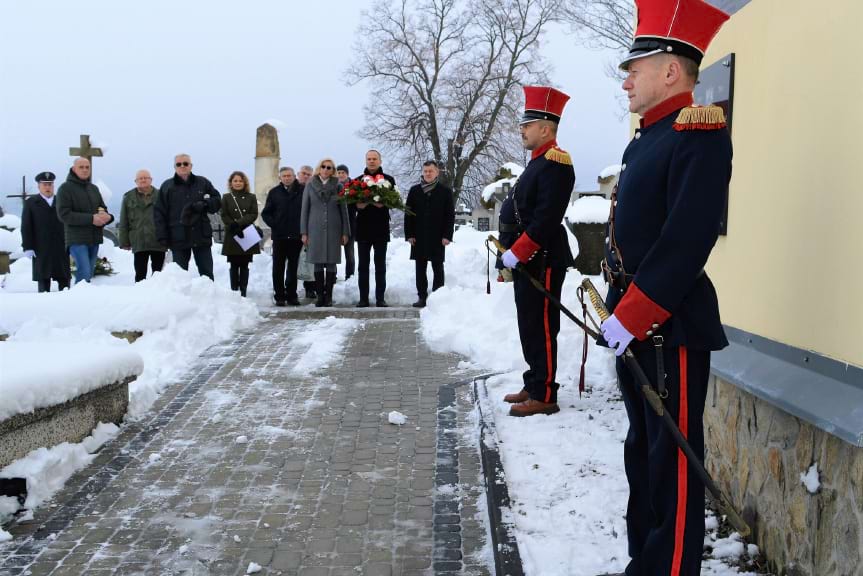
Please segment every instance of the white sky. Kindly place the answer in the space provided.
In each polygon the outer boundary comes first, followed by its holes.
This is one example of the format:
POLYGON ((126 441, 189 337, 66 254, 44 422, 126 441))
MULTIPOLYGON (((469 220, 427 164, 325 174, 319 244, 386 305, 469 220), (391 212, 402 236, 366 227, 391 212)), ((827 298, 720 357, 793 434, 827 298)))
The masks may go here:
MULTIPOLYGON (((363 124, 362 107, 372 95, 364 86, 346 87, 343 73, 351 61, 353 34, 368 0, 299 3, 259 0, 236 2, 150 0, 142 2, 38 0, 5 2, 0 39, 0 204, 10 213, 20 212, 20 199, 5 199, 6 194, 20 193, 22 174, 31 193, 37 191, 32 178, 41 170, 51 170, 64 180, 72 161, 67 148, 78 145, 79 134, 86 133, 105 150, 105 158, 94 160, 94 179, 103 181, 114 194, 109 206, 115 209, 123 192, 132 188, 135 170, 149 168, 157 185, 173 174, 173 154, 183 151, 193 155, 194 171, 209 178, 223 191, 228 173, 238 168, 253 178, 256 128, 266 120, 278 120, 283 165, 313 164, 327 154, 356 173, 362 169, 365 149, 381 145, 356 135, 363 124)), ((567 31, 553 29, 542 49, 554 66, 551 83, 573 96, 565 111, 558 142, 573 154, 579 190, 595 190, 597 174, 608 165, 618 163, 627 139, 628 122, 617 99, 619 84, 605 76, 605 66, 615 55, 581 48, 567 31)))

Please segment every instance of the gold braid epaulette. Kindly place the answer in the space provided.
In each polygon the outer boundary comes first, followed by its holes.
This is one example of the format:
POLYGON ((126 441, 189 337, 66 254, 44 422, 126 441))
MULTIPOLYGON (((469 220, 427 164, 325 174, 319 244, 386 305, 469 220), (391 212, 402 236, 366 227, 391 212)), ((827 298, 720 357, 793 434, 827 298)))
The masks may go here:
POLYGON ((545 158, 552 161, 566 165, 572 165, 572 160, 570 154, 560 148, 552 147, 545 154, 545 158))
POLYGON ((716 130, 726 127, 726 121, 723 109, 720 106, 711 105, 707 106, 692 106, 684 108, 681 110, 673 126, 676 131, 701 130, 716 130))

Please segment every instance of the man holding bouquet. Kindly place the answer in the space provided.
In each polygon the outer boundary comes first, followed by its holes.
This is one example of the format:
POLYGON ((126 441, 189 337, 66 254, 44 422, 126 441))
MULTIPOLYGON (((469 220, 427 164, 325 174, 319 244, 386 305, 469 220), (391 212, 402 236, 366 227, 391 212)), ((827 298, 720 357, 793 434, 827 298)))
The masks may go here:
MULTIPOLYGON (((386 307, 385 295, 386 285, 386 253, 390 235, 390 218, 389 209, 384 203, 372 200, 371 202, 357 202, 356 231, 356 238, 358 249, 358 282, 360 297, 357 307, 369 307, 369 269, 372 249, 374 249, 375 281, 375 291, 376 307, 386 307)), ((371 183, 383 180, 387 182, 395 189, 396 183, 393 177, 384 173, 381 164, 381 154, 373 149, 366 153, 366 167, 361 178, 364 182, 371 183)))

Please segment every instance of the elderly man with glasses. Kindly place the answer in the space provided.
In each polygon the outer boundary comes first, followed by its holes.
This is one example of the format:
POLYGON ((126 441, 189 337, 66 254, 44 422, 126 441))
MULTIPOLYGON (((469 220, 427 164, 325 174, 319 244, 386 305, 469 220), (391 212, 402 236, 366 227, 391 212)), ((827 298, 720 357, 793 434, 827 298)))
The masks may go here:
POLYGON ((219 212, 221 205, 221 196, 208 179, 192 173, 192 163, 189 154, 178 154, 175 158, 175 175, 161 185, 153 213, 157 240, 164 247, 171 249, 173 260, 186 271, 193 254, 199 274, 214 279, 211 249, 213 232, 208 215, 219 212))

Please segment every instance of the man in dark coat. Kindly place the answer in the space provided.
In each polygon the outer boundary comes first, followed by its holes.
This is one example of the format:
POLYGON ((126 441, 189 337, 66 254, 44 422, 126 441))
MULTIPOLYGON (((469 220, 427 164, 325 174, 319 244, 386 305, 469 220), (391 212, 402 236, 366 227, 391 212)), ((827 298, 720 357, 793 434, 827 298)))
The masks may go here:
MULTIPOLYGON (((638 27, 630 54, 620 66, 628 74, 622 86, 628 95, 630 111, 641 115, 641 122, 624 153, 618 186, 613 194, 604 267, 609 285, 606 305, 613 314, 601 326, 604 339, 621 356, 629 346, 683 436, 703 463, 704 450, 703 415, 710 370, 710 353, 727 345, 719 314, 717 294, 703 268, 718 237, 731 174, 732 146, 721 107, 692 107, 698 68, 708 44, 728 16, 702 0, 680 0, 677 4, 655 0, 638 0, 638 27)), ((661 420, 639 393, 640 386, 619 357, 616 370, 630 425, 624 445, 625 467, 630 490, 627 513, 628 548, 631 559, 625 574, 629 576, 668 574, 684 576, 700 574, 704 537, 705 488, 661 420)))
POLYGON ((26 256, 32 258, 32 279, 38 283, 38 292, 49 292, 52 279, 57 282, 59 291, 69 287, 71 278, 70 263, 64 240, 64 226, 57 216, 54 193, 55 175, 51 172, 40 172, 35 179, 38 184, 39 194, 28 198, 24 205, 21 224, 22 246, 26 256))
MULTIPOLYGON (((557 146, 556 135, 563 109, 569 97, 552 87, 525 86, 525 109, 520 128, 524 148, 531 151, 531 159, 501 207, 499 227, 501 241, 508 249, 502 256, 503 265, 511 269, 522 263, 522 269, 543 284, 546 290, 560 300, 566 269, 574 263, 562 221, 573 189, 575 177, 570 156, 557 146)), ((523 388, 520 392, 506 395, 504 400, 512 404, 510 416, 524 416, 558 413, 557 394, 559 384, 555 381, 557 366, 557 337, 560 327, 560 310, 532 285, 525 273, 518 271, 513 276, 519 333, 524 356, 529 368, 523 375, 523 388)))
MULTIPOLYGON (((356 223, 357 227, 356 237, 358 249, 358 283, 360 299, 356 307, 369 307, 369 274, 371 251, 374 248, 375 281, 376 285, 376 307, 386 307, 385 295, 386 285, 386 253, 390 235, 390 210, 380 203, 357 203, 356 223)), ((373 178, 380 175, 395 187, 395 179, 382 171, 380 151, 371 149, 366 154, 366 167, 363 173, 365 177, 373 178)))
MULTIPOLYGON (((345 280, 349 279, 354 273, 356 267, 355 258, 355 247, 356 221, 357 209, 355 204, 348 204, 347 209, 349 218, 350 230, 348 241, 344 246, 345 260, 345 280)), ((337 166, 337 176, 340 183, 343 187, 350 179, 349 170, 346 165, 341 164, 337 166)))
POLYGON ((297 181, 292 167, 282 167, 279 173, 280 183, 269 191, 262 214, 262 219, 271 228, 273 268, 272 275, 275 305, 282 306, 288 304, 295 306, 299 305, 297 290, 297 271, 302 244, 300 232, 300 222, 304 185, 297 181))
POLYGON ((75 160, 66 180, 60 187, 57 193, 56 208, 58 218, 65 224, 65 240, 66 246, 76 265, 76 283, 83 280, 89 282, 95 273, 98 250, 103 240, 103 227, 113 221, 114 217, 109 213, 98 188, 90 181, 91 167, 90 160, 81 157, 75 160))
POLYGON ((161 271, 164 263, 166 250, 158 241, 156 237, 153 210, 154 206, 158 200, 159 191, 152 186, 152 178, 148 170, 138 170, 135 176, 135 188, 126 192, 122 201, 119 228, 119 239, 120 247, 125 250, 132 250, 134 255, 135 282, 146 280, 148 261, 150 262, 153 273, 161 271))
POLYGON ((411 245, 410 259, 415 260, 418 301, 412 305, 418 308, 425 307, 428 294, 427 263, 431 261, 433 272, 432 292, 444 285, 444 270, 445 248, 452 240, 454 229, 454 202, 452 190, 438 182, 439 170, 437 163, 431 159, 423 164, 422 181, 410 189, 406 202, 407 209, 404 219, 405 237, 411 245))
POLYGON ((211 247, 213 232, 208 215, 219 212, 221 205, 220 195, 208 179, 192 173, 192 163, 189 154, 180 154, 175 157, 175 175, 163 183, 160 188, 158 201, 154 207, 154 220, 156 228, 156 237, 161 245, 171 249, 173 261, 186 271, 193 253, 199 274, 214 279, 211 247))

